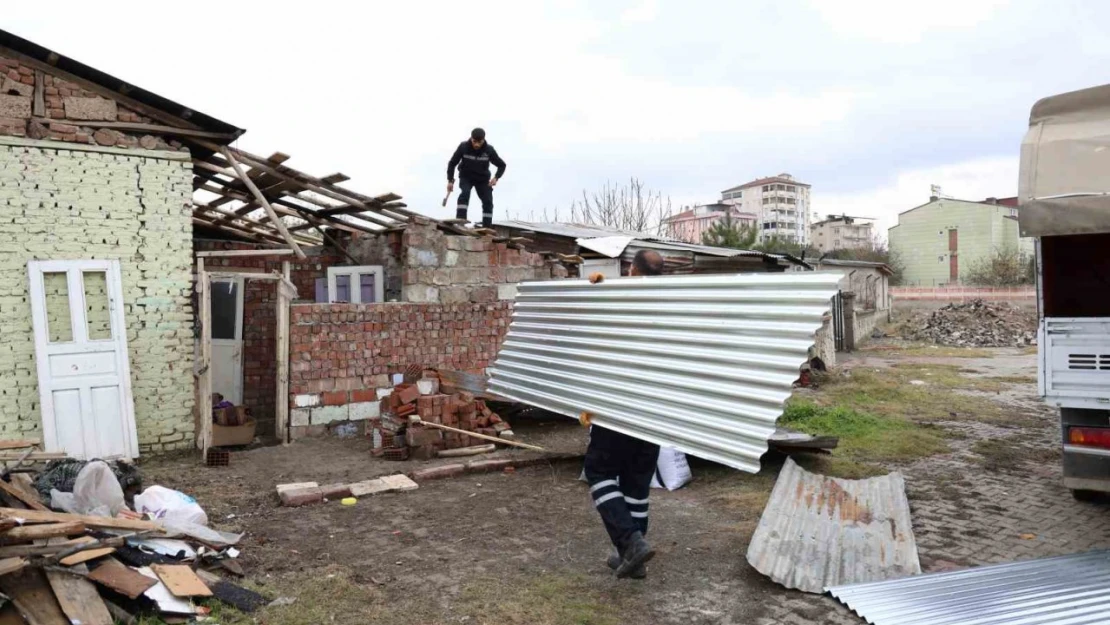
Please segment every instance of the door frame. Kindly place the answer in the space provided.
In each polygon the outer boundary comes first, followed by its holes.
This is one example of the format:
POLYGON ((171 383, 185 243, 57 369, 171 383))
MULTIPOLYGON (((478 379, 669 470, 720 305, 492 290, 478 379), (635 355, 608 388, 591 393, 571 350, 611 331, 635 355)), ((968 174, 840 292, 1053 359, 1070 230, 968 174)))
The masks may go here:
POLYGON ((124 316, 120 264, 118 260, 50 260, 46 261, 28 261, 29 289, 35 346, 35 355, 44 448, 47 452, 60 451, 48 356, 54 350, 49 340, 49 327, 46 310, 44 273, 66 273, 68 301, 70 312, 72 343, 89 343, 84 284, 84 272, 104 272, 108 291, 109 317, 113 340, 96 340, 96 342, 115 342, 121 389, 121 417, 126 438, 125 443, 130 458, 138 457, 139 453, 127 339, 126 320, 124 316))
POLYGON ((246 285, 245 278, 241 276, 216 276, 211 279, 212 288, 216 288, 219 283, 232 283, 236 285, 236 324, 233 339, 223 339, 211 338, 212 346, 218 345, 222 346, 234 343, 239 349, 237 373, 240 396, 238 403, 242 403, 244 363, 244 341, 243 337, 244 319, 245 289, 246 285))

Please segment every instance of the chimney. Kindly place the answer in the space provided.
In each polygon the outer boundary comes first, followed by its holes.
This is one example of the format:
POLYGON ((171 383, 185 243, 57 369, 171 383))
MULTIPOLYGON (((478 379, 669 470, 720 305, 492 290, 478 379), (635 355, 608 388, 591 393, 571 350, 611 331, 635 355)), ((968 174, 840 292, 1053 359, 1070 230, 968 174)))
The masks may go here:
POLYGON ((929 199, 930 199, 930 202, 934 202, 938 201, 939 197, 936 195, 931 195, 929 199))
POLYGON ((996 197, 989 197, 986 199, 986 203, 993 205, 997 205, 998 201, 996 197))

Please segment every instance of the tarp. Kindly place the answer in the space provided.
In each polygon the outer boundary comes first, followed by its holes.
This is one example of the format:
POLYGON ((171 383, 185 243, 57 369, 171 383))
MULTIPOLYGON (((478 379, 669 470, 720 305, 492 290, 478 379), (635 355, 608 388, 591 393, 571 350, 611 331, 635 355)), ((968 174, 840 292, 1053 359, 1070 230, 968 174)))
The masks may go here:
POLYGON ((1046 98, 1035 104, 1031 112, 1029 127, 1022 144, 1019 179, 1019 221, 1021 236, 1040 236, 1110 232, 1110 138, 1110 84, 1046 98))

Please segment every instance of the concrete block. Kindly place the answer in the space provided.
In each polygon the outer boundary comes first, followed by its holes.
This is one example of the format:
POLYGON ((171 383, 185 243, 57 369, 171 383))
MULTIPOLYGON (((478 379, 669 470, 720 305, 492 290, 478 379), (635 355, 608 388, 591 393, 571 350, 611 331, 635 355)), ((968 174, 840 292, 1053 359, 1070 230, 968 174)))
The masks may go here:
POLYGON ((308 409, 292 409, 290 412, 290 425, 295 426, 306 426, 311 425, 311 411, 308 409))
POLYGON ((440 290, 440 302, 444 304, 448 304, 465 303, 470 301, 470 291, 465 287, 456 286, 452 287, 447 287, 440 290))
POLYGON ((25 119, 31 117, 31 98, 23 96, 4 95, 0 95, 0 118, 8 118, 25 119))
POLYGON ((444 262, 444 266, 448 267, 452 267, 456 266, 459 262, 459 252, 449 248, 445 255, 444 262))
POLYGON ((439 289, 433 286, 421 285, 406 285, 403 290, 403 300, 412 303, 438 303, 440 294, 439 289))
POLYGON ((406 251, 406 264, 410 267, 435 267, 440 265, 439 258, 434 250, 417 248, 409 246, 406 251))
POLYGON ((62 101, 67 119, 82 120, 107 121, 115 121, 118 115, 117 104, 114 100, 96 97, 67 97, 62 101))
POLYGON ((307 408, 319 406, 321 402, 321 397, 317 394, 302 394, 294 396, 294 405, 299 408, 307 408))
POLYGON ((394 491, 404 491, 416 489, 418 485, 405 475, 393 475, 351 484, 350 487, 352 496, 360 497, 394 491))
POLYGON ((517 284, 499 284, 497 287, 497 300, 514 300, 517 293, 517 284))
POLYGON ((344 421, 349 420, 349 412, 347 404, 339 406, 328 406, 313 408, 311 411, 311 425, 326 425, 338 421, 344 421))
POLYGON ((28 85, 19 81, 14 80, 9 77, 4 77, 0 89, 0 93, 7 95, 17 95, 27 97, 33 96, 34 88, 32 85, 28 85))
POLYGON ((378 401, 372 401, 368 402, 363 402, 353 403, 348 405, 349 411, 349 419, 352 421, 357 421, 371 419, 380 417, 380 405, 378 401))

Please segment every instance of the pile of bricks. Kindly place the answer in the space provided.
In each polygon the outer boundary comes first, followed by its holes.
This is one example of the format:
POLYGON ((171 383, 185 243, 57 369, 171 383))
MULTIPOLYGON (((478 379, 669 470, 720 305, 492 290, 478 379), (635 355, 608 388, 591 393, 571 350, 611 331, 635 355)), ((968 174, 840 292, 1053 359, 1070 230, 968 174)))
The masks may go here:
POLYGON ((481 439, 409 422, 412 415, 418 416, 421 422, 439 424, 492 437, 512 437, 511 426, 490 409, 485 402, 466 392, 444 394, 439 392, 439 379, 432 373, 425 373, 425 378, 418 383, 403 383, 395 386, 389 394, 381 399, 379 419, 371 419, 368 434, 373 440, 373 454, 386 459, 405 460, 411 457, 422 460, 434 458, 440 450, 462 448, 482 443, 481 439))

